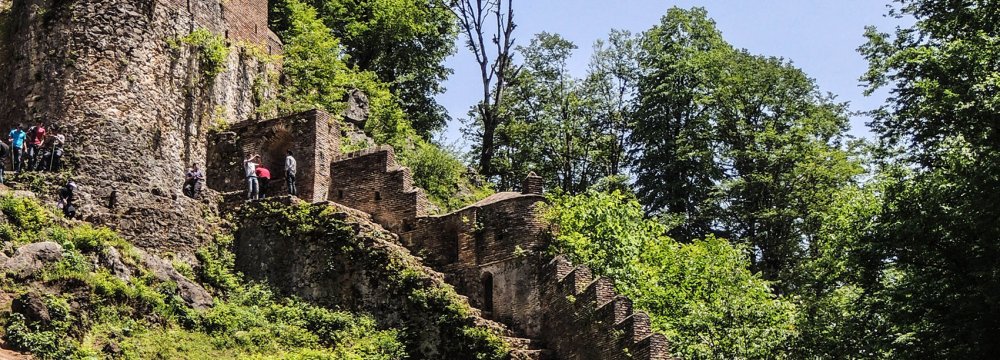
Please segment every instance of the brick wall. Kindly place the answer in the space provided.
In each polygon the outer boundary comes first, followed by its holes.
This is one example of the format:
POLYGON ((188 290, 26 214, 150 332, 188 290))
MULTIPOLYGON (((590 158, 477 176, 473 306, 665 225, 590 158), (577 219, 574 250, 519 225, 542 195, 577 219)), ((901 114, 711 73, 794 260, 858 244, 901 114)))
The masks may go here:
POLYGON ((229 0, 222 3, 223 16, 228 26, 226 37, 235 41, 242 41, 254 43, 264 47, 271 54, 281 53, 281 44, 276 35, 268 28, 268 0, 229 0))
POLYGON ((338 127, 325 111, 312 110, 306 112, 264 121, 247 121, 233 125, 227 131, 213 134, 209 138, 209 145, 206 168, 206 185, 211 189, 222 192, 232 192, 245 191, 246 187, 243 166, 243 160, 247 154, 256 153, 261 154, 261 163, 271 171, 272 179, 266 195, 273 196, 288 194, 284 181, 284 160, 286 152, 291 149, 297 162, 297 185, 300 198, 313 202, 326 201, 330 180, 327 164, 340 153, 340 136, 338 127))
POLYGON ((413 186, 412 174, 408 168, 402 167, 396 162, 393 149, 388 146, 381 146, 341 156, 333 161, 330 168, 329 200, 370 214, 376 222, 394 233, 402 233, 411 229, 416 219, 427 215, 430 204, 423 190, 413 186))
POLYGON ((644 313, 633 311, 631 301, 615 293, 612 282, 605 278, 594 278, 589 269, 583 266, 575 267, 561 255, 543 266, 540 276, 540 294, 542 313, 542 340, 563 359, 588 359, 625 360, 648 359, 652 360, 673 359, 669 352, 669 346, 664 335, 652 332, 649 316, 644 313))

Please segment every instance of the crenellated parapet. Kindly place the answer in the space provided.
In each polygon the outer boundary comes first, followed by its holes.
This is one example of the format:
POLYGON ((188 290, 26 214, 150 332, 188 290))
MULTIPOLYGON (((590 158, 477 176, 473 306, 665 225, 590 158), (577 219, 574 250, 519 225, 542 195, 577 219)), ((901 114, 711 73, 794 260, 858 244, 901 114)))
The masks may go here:
POLYGON ((594 276, 589 268, 582 266, 575 266, 563 256, 558 256, 543 266, 540 283, 543 331, 547 346, 558 354, 574 354, 574 359, 634 359, 672 359, 667 341, 663 335, 652 331, 650 319, 647 314, 633 310, 631 300, 616 293, 612 282, 606 278, 594 276))
POLYGON ((388 146, 380 146, 342 155, 332 160, 329 170, 330 182, 328 200, 369 213, 375 221, 387 229, 398 234, 412 229, 417 218, 427 216, 432 206, 423 190, 414 186, 412 172, 407 168, 402 166, 396 161, 394 150, 388 146))

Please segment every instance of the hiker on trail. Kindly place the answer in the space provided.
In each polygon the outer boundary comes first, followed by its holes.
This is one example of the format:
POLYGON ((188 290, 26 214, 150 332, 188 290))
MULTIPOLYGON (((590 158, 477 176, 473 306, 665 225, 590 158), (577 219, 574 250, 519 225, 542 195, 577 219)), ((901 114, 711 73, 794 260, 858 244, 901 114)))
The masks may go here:
POLYGON ((10 147, 4 142, 0 141, 0 184, 4 183, 4 178, 5 162, 2 160, 7 158, 10 151, 10 147))
POLYGON ((260 156, 255 154, 251 155, 248 155, 244 162, 244 166, 245 176, 247 180, 248 187, 247 194, 247 200, 253 200, 258 197, 259 185, 256 173, 256 168, 259 164, 255 160, 259 160, 260 156))
POLYGON ((20 173, 22 169, 21 165, 25 142, 26 138, 26 134, 23 130, 23 125, 19 125, 10 131, 8 141, 10 142, 11 152, 12 166, 15 173, 20 173))
POLYGON ((297 190, 295 182, 296 170, 297 164, 295 159, 291 150, 288 150, 285 160, 285 168, 286 182, 288 194, 293 196, 297 195, 297 190))
POLYGON ((259 199, 265 198, 268 190, 268 185, 271 177, 270 172, 267 168, 260 164, 255 170, 259 183, 259 199))
POLYGON ((40 120, 36 125, 31 127, 27 132, 28 148, 27 154, 28 158, 28 171, 38 170, 37 166, 40 162, 42 146, 46 137, 46 129, 40 120))
POLYGON ((202 184, 204 180, 204 173, 199 168, 197 164, 192 164, 185 175, 185 181, 183 187, 183 191, 186 196, 193 198, 199 199, 202 188, 202 184))
POLYGON ((58 207, 62 209, 64 216, 71 219, 75 217, 76 213, 76 208, 74 203, 75 199, 75 191, 77 186, 73 180, 69 180, 65 186, 60 189, 58 207))

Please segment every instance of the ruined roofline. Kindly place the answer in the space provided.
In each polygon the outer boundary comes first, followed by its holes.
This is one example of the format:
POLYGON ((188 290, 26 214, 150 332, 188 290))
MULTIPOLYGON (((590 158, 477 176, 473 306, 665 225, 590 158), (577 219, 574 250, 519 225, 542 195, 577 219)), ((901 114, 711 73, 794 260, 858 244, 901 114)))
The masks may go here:
POLYGON ((278 123, 292 119, 305 118, 312 118, 314 117, 319 118, 324 116, 329 117, 330 115, 322 109, 312 109, 304 111, 273 118, 260 120, 254 119, 249 119, 234 123, 229 125, 227 130, 221 133, 230 132, 235 132, 251 126, 260 125, 266 125, 269 123, 278 123))

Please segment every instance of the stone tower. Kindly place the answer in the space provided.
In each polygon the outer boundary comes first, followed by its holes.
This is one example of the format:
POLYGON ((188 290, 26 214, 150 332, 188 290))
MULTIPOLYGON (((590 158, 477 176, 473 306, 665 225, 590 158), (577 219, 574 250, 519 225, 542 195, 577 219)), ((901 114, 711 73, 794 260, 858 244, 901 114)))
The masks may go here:
POLYGON ((275 66, 243 50, 249 44, 272 53, 280 52, 280 41, 267 27, 267 0, 14 0, 10 27, 3 42, 10 45, 0 57, 0 126, 5 133, 14 124, 42 121, 67 135, 66 155, 75 168, 73 177, 80 185, 81 214, 96 222, 108 224, 134 239, 138 245, 158 249, 189 249, 195 247, 207 232, 203 206, 179 194, 185 168, 192 163, 205 164, 206 135, 217 122, 235 122, 255 116, 256 104, 253 84, 275 66), (231 45, 225 71, 209 78, 201 67, 199 48, 177 41, 200 28, 224 38, 231 45), (114 211, 103 206, 112 189, 118 190, 118 207, 114 211), (190 224, 189 228, 172 225, 190 224))

